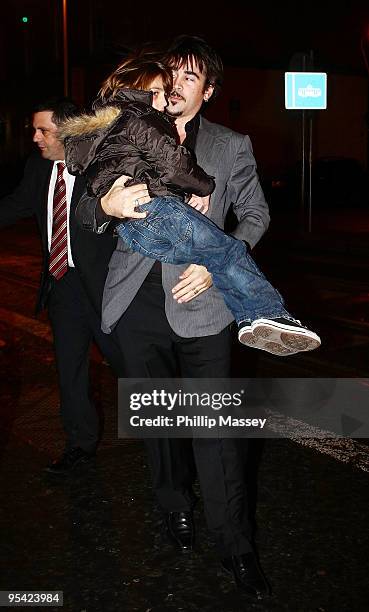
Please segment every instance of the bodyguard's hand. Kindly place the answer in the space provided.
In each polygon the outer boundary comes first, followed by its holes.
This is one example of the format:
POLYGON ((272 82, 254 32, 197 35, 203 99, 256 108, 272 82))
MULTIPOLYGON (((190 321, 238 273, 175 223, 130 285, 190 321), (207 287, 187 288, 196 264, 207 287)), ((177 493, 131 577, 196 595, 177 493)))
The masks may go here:
POLYGON ((207 270, 205 266, 195 264, 191 264, 180 276, 181 281, 176 285, 172 289, 173 298, 179 303, 187 303, 212 286, 212 275, 207 270))
POLYGON ((205 213, 209 210, 210 200, 210 195, 202 197, 194 195, 192 195, 191 198, 188 203, 190 206, 194 208, 200 212, 204 214, 205 213))
POLYGON ((139 212, 138 207, 143 204, 148 203, 151 199, 148 192, 146 184, 139 184, 126 187, 123 184, 130 178, 123 175, 117 179, 107 194, 101 198, 101 207, 106 214, 122 219, 125 218, 133 218, 137 219, 147 217, 147 212, 139 212))

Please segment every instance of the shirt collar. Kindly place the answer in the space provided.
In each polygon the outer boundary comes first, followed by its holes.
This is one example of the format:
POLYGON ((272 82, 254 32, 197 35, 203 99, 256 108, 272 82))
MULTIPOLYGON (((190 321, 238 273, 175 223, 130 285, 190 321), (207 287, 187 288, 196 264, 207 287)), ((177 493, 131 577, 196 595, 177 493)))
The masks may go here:
POLYGON ((200 115, 197 113, 191 120, 186 123, 185 128, 186 133, 186 137, 183 143, 186 147, 193 150, 195 147, 199 128, 200 122, 200 115))

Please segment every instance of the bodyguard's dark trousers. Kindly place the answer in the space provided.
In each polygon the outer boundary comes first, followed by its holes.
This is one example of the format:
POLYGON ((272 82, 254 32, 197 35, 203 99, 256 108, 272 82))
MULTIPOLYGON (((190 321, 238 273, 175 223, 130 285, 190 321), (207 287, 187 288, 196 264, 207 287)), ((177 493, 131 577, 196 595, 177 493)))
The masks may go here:
MULTIPOLYGON (((191 378, 213 377, 229 377, 230 361, 230 332, 228 328, 216 335, 199 338, 182 338, 173 332, 167 321, 164 308, 164 293, 159 279, 150 274, 115 329, 124 357, 125 376, 135 378, 149 377, 153 378, 181 376, 191 378)), ((200 483, 208 526, 215 537, 221 556, 249 552, 251 531, 248 519, 245 479, 247 440, 221 439, 193 439, 193 452, 200 483)), ((188 448, 190 440, 172 439, 146 439, 146 444, 152 476, 154 490, 161 506, 166 512, 191 510, 193 502, 192 485, 194 475, 188 448)))
POLYGON ((89 362, 91 342, 95 340, 102 352, 117 372, 122 376, 120 351, 113 338, 102 333, 100 327, 100 318, 91 305, 82 286, 78 272, 73 268, 69 268, 64 277, 58 281, 52 281, 48 302, 48 310, 53 332, 56 361, 60 392, 60 409, 63 426, 67 437, 66 448, 79 447, 88 452, 94 452, 99 438, 99 421, 96 409, 90 395, 89 374, 89 362))

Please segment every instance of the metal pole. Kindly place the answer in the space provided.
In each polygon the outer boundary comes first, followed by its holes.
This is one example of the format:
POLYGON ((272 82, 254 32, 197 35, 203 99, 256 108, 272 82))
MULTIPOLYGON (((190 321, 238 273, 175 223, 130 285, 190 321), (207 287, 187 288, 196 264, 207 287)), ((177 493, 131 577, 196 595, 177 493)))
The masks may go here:
MULTIPOLYGON (((305 220, 305 195, 306 191, 305 182, 305 174, 306 168, 305 159, 306 137, 306 119, 305 112, 306 111, 302 110, 302 155, 301 178, 301 213, 302 227, 304 232, 305 220)), ((302 58, 302 70, 305 71, 306 69, 306 55, 304 54, 302 58)))
POLYGON ((63 54, 64 76, 64 96, 69 96, 69 77, 68 56, 68 41, 67 18, 67 0, 63 0, 63 54))
POLYGON ((30 25, 28 22, 23 28, 23 33, 24 55, 24 61, 25 75, 27 79, 30 77, 30 65, 31 67, 30 57, 29 33, 29 31, 30 25))
MULTIPOLYGON (((308 195, 308 233, 311 233, 312 229, 312 177, 313 141, 313 111, 309 111, 309 147, 308 156, 309 172, 308 195)), ((313 50, 310 50, 310 64, 311 68, 314 64, 313 50)))
POLYGON ((305 205, 305 151, 306 129, 305 112, 306 111, 302 110, 302 155, 301 178, 301 213, 302 223, 304 227, 305 205))
POLYGON ((313 129, 313 120, 312 111, 310 111, 309 122, 309 155, 308 159, 309 165, 309 172, 308 195, 308 232, 311 233, 312 229, 312 151, 313 129))

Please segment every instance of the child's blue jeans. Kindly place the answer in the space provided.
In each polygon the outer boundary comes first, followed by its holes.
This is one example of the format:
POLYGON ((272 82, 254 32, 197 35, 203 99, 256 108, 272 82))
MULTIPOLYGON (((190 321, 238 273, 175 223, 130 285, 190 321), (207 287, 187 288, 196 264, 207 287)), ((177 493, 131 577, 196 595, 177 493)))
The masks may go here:
POLYGON ((292 318, 284 307, 283 299, 279 293, 266 279, 256 265, 243 242, 226 234, 205 216, 185 203, 179 198, 171 196, 155 197, 147 204, 140 206, 140 212, 148 210, 147 218, 127 220, 119 224, 116 229, 119 235, 131 249, 153 259, 172 264, 195 264, 204 265, 212 275, 214 284, 221 292, 225 302, 239 324, 242 321, 253 321, 260 318, 292 318))

